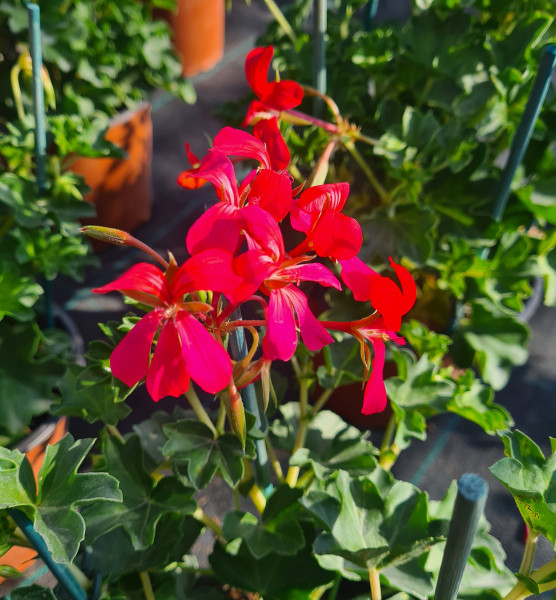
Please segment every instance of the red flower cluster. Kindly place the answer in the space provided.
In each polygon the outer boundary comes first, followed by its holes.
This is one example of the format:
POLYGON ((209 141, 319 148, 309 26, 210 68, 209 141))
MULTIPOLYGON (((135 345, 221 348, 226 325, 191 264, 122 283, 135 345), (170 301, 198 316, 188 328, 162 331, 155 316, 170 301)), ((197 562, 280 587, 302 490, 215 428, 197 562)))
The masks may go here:
POLYGON ((155 401, 167 395, 177 397, 188 390, 191 378, 207 392, 217 393, 233 382, 232 362, 222 342, 228 331, 240 326, 265 327, 262 342, 263 362, 291 359, 295 351, 299 333, 307 349, 315 351, 334 341, 328 330, 345 331, 360 340, 366 373, 371 372, 362 411, 367 414, 382 410, 387 402, 382 377, 386 340, 404 343, 395 333, 401 326, 401 317, 411 309, 416 295, 415 285, 407 269, 390 261, 402 287, 373 271, 356 257, 362 245, 362 231, 357 221, 341 213, 350 192, 348 183, 316 185, 298 194, 286 169, 290 156, 277 124, 281 112, 300 105, 304 90, 294 81, 267 81, 273 50, 269 47, 252 50, 246 61, 247 79, 258 99, 250 105, 246 122, 255 123, 254 135, 227 126, 215 137, 213 146, 200 161, 186 146, 191 168, 178 175, 178 184, 189 189, 209 182, 214 186, 217 200, 188 231, 185 242, 191 257, 179 268, 172 259, 166 271, 145 262, 134 266, 113 282, 94 291, 104 293, 115 290, 152 307, 117 346, 111 357, 112 373, 131 387, 146 377, 147 390, 155 401), (301 284, 308 281, 341 290, 341 283, 328 267, 315 260, 319 257, 341 265, 341 278, 357 300, 371 303, 373 313, 365 320, 344 323, 319 321, 311 311, 301 284), (264 321, 231 321, 232 311, 247 300, 258 300, 264 308, 264 321), (289 216, 291 227, 305 236, 300 245, 287 251, 279 224, 289 216), (238 183, 232 159, 253 161, 256 167, 238 183), (366 341, 371 344, 375 356, 371 370, 371 354, 366 341))

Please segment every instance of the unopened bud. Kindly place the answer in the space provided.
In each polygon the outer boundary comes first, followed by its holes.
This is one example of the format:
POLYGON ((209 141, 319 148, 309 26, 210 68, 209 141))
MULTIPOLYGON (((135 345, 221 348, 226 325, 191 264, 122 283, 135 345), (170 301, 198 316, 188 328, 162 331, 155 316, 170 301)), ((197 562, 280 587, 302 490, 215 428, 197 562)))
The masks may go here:
POLYGON ((101 241, 118 245, 129 245, 131 236, 127 232, 117 229, 100 226, 91 226, 83 226, 80 231, 87 236, 101 241))
POLYGON ((226 409, 229 422, 232 430, 240 442, 243 449, 245 449, 246 439, 246 424, 244 406, 240 395, 234 383, 233 382, 229 384, 228 389, 221 393, 222 400, 226 409))

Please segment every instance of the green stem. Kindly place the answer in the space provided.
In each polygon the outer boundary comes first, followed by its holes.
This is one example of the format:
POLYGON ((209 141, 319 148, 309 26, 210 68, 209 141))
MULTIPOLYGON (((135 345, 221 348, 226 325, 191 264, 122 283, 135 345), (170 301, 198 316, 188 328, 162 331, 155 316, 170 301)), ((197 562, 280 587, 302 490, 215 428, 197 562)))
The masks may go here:
POLYGON ((149 575, 147 571, 140 571, 139 574, 143 591, 143 594, 146 600, 155 600, 155 598, 152 586, 149 575))
POLYGON ((223 434, 225 429, 226 409, 223 401, 220 398, 220 406, 216 425, 216 429, 219 435, 223 434))
POLYGON ((296 37, 291 26, 278 6, 273 0, 264 0, 267 7, 270 12, 282 28, 294 45, 296 42, 296 37))
POLYGON ((212 421, 202 405, 193 387, 190 385, 189 389, 185 393, 191 407, 195 413, 200 422, 204 423, 211 431, 216 439, 218 437, 218 433, 212 421))
MULTIPOLYGON (((529 577, 538 583, 547 577, 551 575, 554 577, 551 581, 540 584, 539 588, 541 592, 547 591, 556 588, 556 558, 555 558, 530 574, 529 577)), ((519 581, 512 589, 502 600, 523 600, 532 594, 532 592, 528 590, 524 582, 519 581)))
POLYGON ((382 596, 381 594, 381 590, 379 574, 378 570, 375 568, 369 568, 368 573, 369 571, 369 580, 371 595, 371 600, 381 600, 382 596))
POLYGON ((193 517, 198 521, 210 529, 214 533, 219 537, 222 537, 222 530, 219 524, 204 512, 201 507, 197 507, 197 508, 193 514, 193 517))
POLYGON ((389 420, 386 428, 384 434, 380 449, 380 456, 382 457, 390 448, 392 441, 396 425, 396 419, 395 414, 392 414, 389 420))
POLYGON ((539 532, 533 530, 529 530, 525 546, 523 557, 521 564, 519 568, 519 573, 525 575, 529 575, 531 571, 532 567, 538 540, 539 536, 539 532))
MULTIPOLYGON (((296 437, 292 451, 292 457, 295 453, 295 452, 304 446, 309 423, 307 412, 308 400, 308 388, 306 379, 300 377, 299 381, 300 385, 299 404, 299 419, 296 437)), ((291 488, 295 487, 299 476, 300 468, 296 466, 290 466, 286 477, 286 481, 291 488)))
POLYGON ((339 573, 337 573, 335 579, 334 583, 327 597, 327 600, 335 600, 339 589, 342 577, 339 573))
POLYGON ((284 483, 284 477, 282 469, 279 461, 277 458, 273 447, 268 436, 265 439, 266 446, 269 459, 272 465, 278 479, 279 483, 284 483))
POLYGON ((116 438, 123 444, 125 444, 125 440, 121 433, 119 431, 116 426, 108 424, 106 426, 107 431, 111 434, 110 435, 116 438))
POLYGON ((350 153, 361 169, 377 193, 380 199, 383 204, 390 204, 390 197, 385 188, 381 185, 376 176, 359 152, 351 140, 343 141, 345 147, 350 153))
POLYGON ((313 406, 312 412, 315 414, 319 412, 323 407, 326 403, 332 394, 335 389, 328 389, 323 391, 313 406))
POLYGON ((18 118, 22 122, 25 116, 21 94, 21 89, 19 83, 19 75, 21 68, 17 64, 11 69, 10 76, 10 80, 15 104, 18 118))

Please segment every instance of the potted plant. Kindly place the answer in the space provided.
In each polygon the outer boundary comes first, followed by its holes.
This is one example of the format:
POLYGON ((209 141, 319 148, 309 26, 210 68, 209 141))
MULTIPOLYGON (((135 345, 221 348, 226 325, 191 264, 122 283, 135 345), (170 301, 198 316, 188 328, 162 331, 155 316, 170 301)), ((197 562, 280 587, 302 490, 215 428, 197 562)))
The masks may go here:
MULTIPOLYGON (((99 217, 105 225, 132 229, 149 218, 152 204, 151 176, 152 128, 149 105, 145 104, 150 93, 160 88, 187 102, 195 102, 195 92, 190 82, 182 76, 180 62, 172 47, 170 32, 166 23, 152 18, 153 2, 98 0, 91 2, 73 1, 47 3, 41 7, 41 29, 43 40, 43 59, 50 76, 57 114, 76 116, 83 120, 91 140, 102 136, 118 145, 126 156, 98 158, 77 152, 66 155, 61 167, 83 175, 91 190, 85 197, 96 205, 99 217)), ((2 78, 8 79, 9 70, 28 49, 26 6, 22 1, 0 7, 1 26, 6 33, 2 78)), ((8 96, 4 103, 6 118, 15 118, 14 105, 8 96)), ((24 88, 22 95, 24 103, 26 98, 24 88)))
MULTIPOLYGON (((297 190, 284 164, 287 150, 273 116, 255 131, 264 141, 240 129, 223 128, 205 157, 190 155, 191 167, 178 177, 183 186, 214 185, 215 202, 186 233, 189 258, 179 265, 171 253, 162 256, 126 232, 97 226, 85 226, 84 233, 107 242, 144 250, 146 259, 94 291, 103 294, 121 291, 136 309, 121 321, 101 325, 106 339, 90 344, 86 366, 75 366, 66 374, 54 411, 104 423, 98 443, 66 437, 48 450, 36 491, 30 483, 26 459, 16 451, 0 449, 0 507, 23 511, 57 562, 80 568, 99 597, 212 597, 317 598, 352 597, 370 590, 371 598, 432 598, 443 571, 441 564, 456 488, 450 488, 442 502, 434 502, 414 485, 396 479, 391 470, 401 452, 426 435, 426 421, 435 414, 454 412, 472 421, 490 435, 499 434, 505 454, 491 469, 512 495, 530 531, 517 577, 504 565, 503 552, 483 521, 469 536, 469 558, 459 592, 463 597, 521 599, 556 587, 556 560, 534 569, 531 562, 540 535, 556 542, 552 496, 556 453, 545 456, 531 439, 513 428, 512 420, 471 370, 459 371, 443 362, 449 339, 411 321, 399 333, 419 290, 408 268, 392 259, 379 274, 357 257, 362 241, 361 225, 342 211, 350 196, 347 182, 314 183, 297 190), (330 389, 355 378, 365 380, 365 395, 359 405, 366 414, 383 410, 388 396, 395 416, 379 449, 365 435, 325 408, 330 389), (178 402, 171 413, 159 411, 123 436, 116 425, 129 411, 125 399, 131 389, 144 383, 154 402, 168 395, 178 402), (323 288, 350 290, 350 309, 318 319, 310 306, 305 281, 323 288), (236 500, 225 514, 208 515, 198 498, 214 480, 231 489, 236 500), (215 534, 207 565, 200 565, 190 548, 203 528, 215 534), (231 160, 249 160, 256 168, 239 182, 231 160), (274 368, 279 362, 291 365, 293 380, 283 387, 274 368), (397 366, 397 376, 384 382, 382 369, 388 352, 397 366), (279 226, 289 223, 295 233, 286 242, 279 226), (323 391, 312 406, 308 399, 318 384, 323 391), (199 389, 215 399, 206 403, 199 398, 199 389), (92 468, 78 472, 88 456, 92 468), (321 350, 325 364, 314 361, 321 350), (240 503, 241 494, 250 499, 250 504, 240 503)), ((292 80, 272 82, 265 76, 272 48, 259 48, 248 57, 248 77, 256 73, 257 112, 296 110, 304 93, 292 80)), ((0 521, 7 544, 17 543, 12 520, 0 521)), ((50 590, 31 590, 54 598, 50 590)))

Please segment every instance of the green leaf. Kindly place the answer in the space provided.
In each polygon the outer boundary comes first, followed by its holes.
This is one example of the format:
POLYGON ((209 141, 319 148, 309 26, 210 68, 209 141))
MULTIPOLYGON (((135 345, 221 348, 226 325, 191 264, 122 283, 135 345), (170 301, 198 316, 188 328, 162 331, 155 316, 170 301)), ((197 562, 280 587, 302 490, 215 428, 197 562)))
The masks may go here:
POLYGON ((10 593, 10 598, 13 600, 58 600, 51 589, 43 587, 35 584, 17 588, 10 593))
POLYGON ((268 499, 261 523, 253 514, 240 511, 230 511, 225 515, 223 527, 223 536, 230 541, 239 538, 245 542, 251 553, 257 560, 271 553, 282 555, 293 555, 303 548, 305 541, 302 529, 297 519, 302 508, 297 501, 301 495, 301 490, 290 489, 286 484, 275 489, 268 499))
POLYGON ((150 475, 144 471, 143 450, 138 436, 134 434, 127 438, 124 444, 112 437, 107 437, 103 444, 103 452, 106 462, 106 471, 118 481, 123 498, 121 503, 99 502, 85 510, 83 514, 87 525, 87 540, 90 542, 122 525, 129 535, 135 549, 144 550, 153 543, 158 520, 165 514, 171 514, 183 516, 190 515, 195 511, 197 504, 192 498, 193 488, 184 486, 175 476, 165 477, 156 483, 150 475))
POLYGON ((43 464, 38 475, 38 488, 37 501, 34 512, 34 528, 44 539, 54 559, 58 562, 71 562, 77 553, 80 542, 84 539, 85 523, 83 518, 76 508, 99 501, 120 502, 122 498, 116 479, 105 473, 77 473, 78 468, 86 457, 95 440, 84 439, 75 441, 68 433, 59 443, 47 447, 43 464))
MULTIPOLYGON (((355 427, 348 425, 341 417, 330 411, 322 410, 310 421, 307 431, 304 447, 296 452, 289 462, 294 466, 310 466, 318 479, 325 479, 338 469, 346 470, 354 476, 363 475, 373 470, 377 465, 372 444, 366 439, 368 433, 363 433, 355 427)), ((280 411, 284 418, 272 422, 271 429, 272 433, 276 438, 276 445, 288 451, 292 450, 299 417, 299 404, 293 402, 280 406, 280 411)))
POLYGON ((83 367, 76 365, 71 365, 64 376, 59 389, 59 403, 52 408, 53 414, 81 417, 90 423, 101 421, 110 425, 116 425, 122 419, 129 415, 132 409, 119 399, 118 389, 114 384, 113 377, 104 370, 98 369, 93 366, 89 367, 83 367))
POLYGON ((123 527, 119 527, 100 537, 92 545, 91 568, 115 577, 128 573, 135 573, 155 568, 163 568, 175 561, 181 561, 199 535, 203 525, 193 518, 170 513, 162 516, 157 525, 153 543, 142 551, 134 548, 130 538, 123 527))
POLYGON ((426 494, 406 482, 392 480, 379 484, 369 477, 351 478, 345 471, 339 471, 337 478, 328 485, 326 491, 311 491, 302 501, 306 508, 322 521, 326 529, 315 541, 314 550, 319 557, 331 555, 338 556, 361 569, 375 568, 380 569, 405 563, 427 551, 430 546, 440 540, 430 533, 426 494))
POLYGON ((4 564, 0 564, 0 576, 7 579, 12 578, 19 578, 24 575, 16 568, 10 565, 4 564))
POLYGON ((211 430, 201 422, 193 420, 183 420, 162 427, 168 439, 163 449, 164 454, 174 461, 177 468, 181 471, 180 464, 186 467, 187 478, 199 489, 206 487, 217 471, 231 487, 235 487, 243 477, 244 471, 243 458, 254 456, 254 444, 248 437, 246 441, 246 448, 245 453, 235 435, 227 433, 215 439, 211 430))
POLYGON ((64 355, 60 352, 61 356, 50 353, 51 341, 48 333, 41 332, 36 323, 15 323, 5 318, 0 324, 0 415, 0 434, 13 436, 21 432, 23 428, 29 425, 33 416, 45 413, 48 409, 54 396, 54 392, 65 372, 64 355))
POLYGON ((34 318, 35 314, 34 306, 39 298, 43 293, 42 287, 35 282, 33 278, 24 276, 12 261, 3 261, 0 265, 0 320, 6 316, 10 316, 20 321, 28 321, 34 318))
POLYGON ((439 220, 437 214, 428 207, 411 204, 401 204, 373 210, 369 216, 360 218, 364 239, 360 257, 364 260, 380 255, 384 260, 389 256, 405 256, 417 265, 425 263, 431 256, 433 249, 432 233, 435 229, 439 220))
POLYGON ((0 446, 0 509, 16 507, 27 507, 34 504, 36 497, 36 486, 35 481, 31 467, 25 455, 17 450, 9 450, 0 446))
POLYGON ((330 582, 335 577, 333 573, 323 570, 318 564, 308 544, 299 552, 293 555, 282 555, 271 553, 257 560, 250 552, 245 543, 241 545, 238 552, 230 554, 221 543, 217 542, 209 559, 210 564, 218 578, 224 583, 246 590, 258 593, 267 600, 309 600, 311 592, 316 588, 330 582))
POLYGON ((478 366, 482 377, 496 390, 503 388, 508 381, 512 367, 525 364, 528 356, 527 344, 529 336, 529 331, 526 325, 517 321, 513 316, 497 314, 478 303, 473 303, 473 308, 470 320, 467 324, 463 325, 457 335, 461 337, 475 352, 478 366))
POLYGON ((556 548, 556 453, 554 449, 556 445, 552 439, 553 451, 551 456, 545 458, 539 447, 527 436, 519 430, 511 432, 500 436, 504 444, 506 457, 494 464, 490 469, 491 473, 510 491, 524 520, 530 528, 545 535, 556 548))

